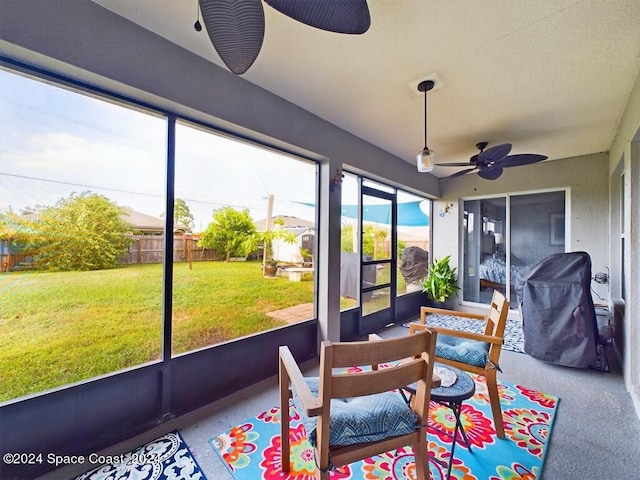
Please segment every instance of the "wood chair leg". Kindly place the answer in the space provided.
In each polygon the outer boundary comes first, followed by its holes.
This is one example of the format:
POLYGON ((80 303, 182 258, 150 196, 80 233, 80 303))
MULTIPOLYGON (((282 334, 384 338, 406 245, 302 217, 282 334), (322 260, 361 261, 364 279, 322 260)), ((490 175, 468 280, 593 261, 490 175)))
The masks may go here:
POLYGON ((495 429, 498 437, 504 440, 505 436, 503 417, 500 402, 500 397, 497 382, 497 373, 495 369, 493 369, 486 372, 486 376, 485 377, 490 400, 495 429))
POLYGON ((319 444, 315 447, 316 465, 316 477, 320 480, 329 480, 329 467, 330 463, 329 442, 329 422, 328 417, 323 416, 319 416, 317 421, 316 432, 316 440, 319 444))
POLYGON ((415 466, 416 476, 417 480, 430 480, 429 468, 429 464, 427 448, 426 435, 426 430, 422 434, 422 440, 419 442, 413 445, 413 449, 415 460, 415 466))
POLYGON ((280 424, 281 446, 281 459, 282 471, 288 473, 290 470, 290 438, 289 399, 290 395, 289 386, 289 378, 285 368, 280 364, 279 385, 280 407, 280 424))

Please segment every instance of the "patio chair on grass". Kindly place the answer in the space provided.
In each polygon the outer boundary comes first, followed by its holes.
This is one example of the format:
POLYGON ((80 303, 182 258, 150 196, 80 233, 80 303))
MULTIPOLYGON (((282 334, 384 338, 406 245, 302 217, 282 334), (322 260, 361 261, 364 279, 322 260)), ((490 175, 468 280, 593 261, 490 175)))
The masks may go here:
POLYGON ((439 334, 435 354, 437 362, 453 366, 464 371, 479 374, 485 377, 488 392, 496 431, 498 437, 504 439, 505 435, 500 400, 497 383, 497 373, 499 369, 499 359, 504 339, 504 334, 509 308, 509 303, 503 294, 495 289, 489 311, 486 316, 467 312, 455 311, 422 306, 420 312, 420 323, 409 323, 410 333, 428 329, 436 330, 439 334), (425 321, 428 313, 474 319, 485 322, 483 334, 456 330, 440 327, 429 326, 425 321))
POLYGON ((330 469, 349 464, 368 457, 412 444, 416 462, 416 473, 419 480, 429 480, 426 434, 431 389, 433 385, 433 369, 436 335, 430 328, 414 335, 382 340, 353 342, 323 342, 321 348, 319 377, 304 378, 288 347, 280 347, 279 360, 281 419, 282 468, 284 472, 290 472, 289 401, 292 396, 298 413, 302 416, 309 440, 315 451, 318 479, 328 480, 330 469), (396 390, 417 381, 417 393, 410 406, 396 390), (381 364, 388 364, 383 368, 377 368, 381 364))

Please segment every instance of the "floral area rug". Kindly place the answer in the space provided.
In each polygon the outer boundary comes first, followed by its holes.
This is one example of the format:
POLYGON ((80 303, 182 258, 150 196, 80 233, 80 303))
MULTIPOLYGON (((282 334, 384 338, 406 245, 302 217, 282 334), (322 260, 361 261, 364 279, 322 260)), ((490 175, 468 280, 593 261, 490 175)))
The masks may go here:
POLYGON ((102 465, 79 476, 74 480, 206 480, 205 476, 185 443, 177 431, 167 434, 132 451, 121 455, 106 457, 112 461, 102 465))
MULTIPOLYGON (((482 377, 472 376, 476 384, 476 395, 463 403, 461 419, 471 445, 471 454, 466 448, 459 435, 451 473, 451 479, 478 480, 521 479, 532 480, 540 478, 559 398, 517 385, 501 382, 500 391, 505 427, 506 439, 499 439, 494 430, 487 390, 482 377)), ((275 407, 211 439, 210 444, 236 480, 313 480, 315 468, 314 455, 295 407, 290 406, 291 424, 291 472, 287 475, 281 472, 281 457, 279 427, 280 411, 275 407)), ((352 479, 357 480, 377 479, 396 480, 410 480, 415 478, 414 457, 410 446, 345 466, 331 473, 330 480, 352 479)), ((427 434, 431 480, 445 479, 450 455, 451 440, 448 434, 453 431, 454 418, 450 408, 434 403, 430 409, 430 428, 427 434)))
MULTIPOLYGON (((458 317, 447 315, 429 314, 426 320, 427 324, 435 326, 478 333, 483 333, 484 323, 479 321, 462 317, 458 317)), ((520 353, 524 353, 524 339, 522 326, 519 320, 512 319, 508 319, 506 324, 503 349, 520 353)), ((402 325, 407 328, 410 323, 406 323, 402 325)))

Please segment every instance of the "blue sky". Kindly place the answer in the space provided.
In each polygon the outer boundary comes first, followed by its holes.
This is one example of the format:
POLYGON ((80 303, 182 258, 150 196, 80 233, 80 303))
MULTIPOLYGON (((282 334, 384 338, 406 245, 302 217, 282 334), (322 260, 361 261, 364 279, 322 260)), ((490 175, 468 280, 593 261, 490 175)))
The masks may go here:
MULTIPOLYGON (((104 195, 118 204, 155 216, 163 215, 166 135, 164 118, 133 110, 0 70, 0 210, 11 208, 16 211, 37 205, 52 205, 73 192, 91 191, 104 195)), ((267 196, 272 193, 276 199, 273 213, 312 219, 314 210, 294 202, 315 202, 315 177, 313 164, 297 162, 279 154, 179 124, 176 134, 176 197, 185 199, 196 219, 196 230, 206 228, 214 209, 227 205, 237 208, 249 208, 255 221, 266 217, 267 196)))
MULTIPOLYGON (((89 191, 101 194, 118 204, 159 218, 165 212, 164 189, 166 146, 166 120, 159 115, 130 108, 25 77, 0 69, 0 212, 11 208, 15 213, 37 205, 50 206, 73 193, 89 191)), ((206 230, 215 209, 228 205, 238 209, 248 208, 255 222, 267 217, 267 196, 274 195, 274 215, 290 215, 313 221, 315 209, 302 205, 315 203, 315 167, 310 161, 294 160, 288 156, 178 122, 176 130, 176 169, 175 196, 185 200, 195 218, 194 231, 206 230)), ((357 204, 357 187, 352 177, 346 176, 342 191, 343 205, 357 204)), ((417 197, 399 193, 399 203, 415 201, 417 197)))

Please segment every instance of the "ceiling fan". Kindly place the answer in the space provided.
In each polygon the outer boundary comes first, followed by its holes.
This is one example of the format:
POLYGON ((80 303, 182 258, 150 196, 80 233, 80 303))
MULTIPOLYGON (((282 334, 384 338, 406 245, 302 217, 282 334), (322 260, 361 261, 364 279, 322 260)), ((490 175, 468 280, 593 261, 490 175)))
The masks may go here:
POLYGON ((479 176, 488 180, 495 180, 501 176, 504 168, 520 166, 534 163, 542 161, 549 157, 537 154, 523 154, 509 155, 513 144, 507 143, 497 145, 485 150, 489 142, 480 142, 475 145, 481 152, 471 157, 469 162, 438 163, 437 166, 456 167, 463 167, 470 166, 471 168, 459 171, 445 178, 454 178, 477 170, 479 176))
MULTIPOLYGON (((240 75, 246 72, 257 58, 263 42, 265 29, 265 21, 262 0, 199 0, 199 8, 211 42, 226 66, 234 73, 240 75)), ((349 34, 363 34, 370 28, 370 16, 366 0, 263 0, 269 5, 290 18, 310 26, 331 32, 349 34)), ((198 20, 194 25, 197 32, 203 29, 198 20)))

